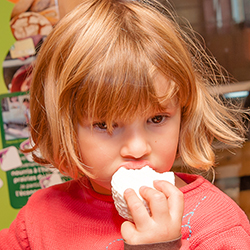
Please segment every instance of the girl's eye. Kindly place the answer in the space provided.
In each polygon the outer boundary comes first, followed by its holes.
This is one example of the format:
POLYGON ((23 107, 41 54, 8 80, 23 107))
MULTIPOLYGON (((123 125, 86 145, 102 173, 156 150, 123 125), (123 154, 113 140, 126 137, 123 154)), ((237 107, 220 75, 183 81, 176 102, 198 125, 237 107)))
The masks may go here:
POLYGON ((148 120, 148 122, 156 124, 162 123, 164 120, 165 122, 165 120, 167 116, 165 115, 157 115, 153 117, 148 120))
POLYGON ((118 124, 117 123, 113 123, 112 128, 110 129, 106 123, 107 122, 97 122, 93 124, 93 127, 98 129, 101 130, 105 131, 112 132, 113 128, 114 129, 118 127, 118 124), (111 130, 112 131, 109 131, 107 130, 111 130))
POLYGON ((97 128, 101 130, 107 130, 107 124, 104 122, 96 122, 98 123, 94 123, 93 126, 93 127, 97 128))

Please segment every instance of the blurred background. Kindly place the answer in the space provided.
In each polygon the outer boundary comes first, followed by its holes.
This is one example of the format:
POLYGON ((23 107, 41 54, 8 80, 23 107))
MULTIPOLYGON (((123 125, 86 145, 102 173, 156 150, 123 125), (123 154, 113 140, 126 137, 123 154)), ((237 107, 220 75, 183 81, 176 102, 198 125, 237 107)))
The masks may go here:
MULTIPOLYGON (((222 95, 241 105, 244 109, 250 106, 249 96, 250 84, 250 0, 170 0, 171 3, 178 15, 187 20, 195 30, 204 38, 207 50, 211 52, 219 63, 235 78, 235 82, 227 86, 222 86, 218 89, 222 95)), ((249 133, 246 142, 241 149, 225 148, 218 147, 217 152, 217 165, 215 169, 216 175, 215 184, 237 202, 250 218, 250 150, 249 133)), ((179 169, 180 164, 177 160, 175 168, 179 169)))

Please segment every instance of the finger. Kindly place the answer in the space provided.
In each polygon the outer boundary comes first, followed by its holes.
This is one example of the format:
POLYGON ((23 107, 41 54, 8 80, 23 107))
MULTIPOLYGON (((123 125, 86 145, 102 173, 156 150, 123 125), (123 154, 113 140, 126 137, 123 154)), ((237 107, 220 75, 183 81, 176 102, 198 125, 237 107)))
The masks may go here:
POLYGON ((132 223, 128 221, 125 221, 121 226, 121 231, 122 239, 123 237, 124 241, 129 242, 129 239, 130 241, 135 234, 136 236, 137 231, 136 233, 135 225, 132 223))
POLYGON ((149 217, 149 215, 146 208, 141 200, 137 195, 133 189, 126 189, 124 193, 124 197, 127 203, 128 207, 130 211, 135 224, 136 224, 136 227, 140 229, 144 224, 145 226, 145 218, 149 217))
POLYGON ((169 215, 168 210, 168 203, 167 198, 164 193, 154 189, 147 187, 141 187, 140 189, 140 193, 143 198, 147 201, 152 215, 152 218, 156 221, 163 221, 167 219, 168 219, 169 215))
POLYGON ((166 198, 167 198, 168 204, 169 212, 171 216, 174 220, 181 220, 182 218, 183 213, 184 209, 184 196, 183 194, 177 187, 166 181, 154 181, 154 187, 158 190, 165 194, 166 198))

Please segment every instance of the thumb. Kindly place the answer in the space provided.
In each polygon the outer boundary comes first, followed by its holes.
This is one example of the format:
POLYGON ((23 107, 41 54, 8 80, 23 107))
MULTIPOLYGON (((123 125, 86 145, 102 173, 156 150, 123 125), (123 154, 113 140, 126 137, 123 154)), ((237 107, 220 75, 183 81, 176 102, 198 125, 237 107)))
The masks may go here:
POLYGON ((134 224, 128 221, 125 221, 121 226, 121 232, 122 238, 123 238, 125 242, 131 241, 131 239, 136 233, 136 229, 134 224))

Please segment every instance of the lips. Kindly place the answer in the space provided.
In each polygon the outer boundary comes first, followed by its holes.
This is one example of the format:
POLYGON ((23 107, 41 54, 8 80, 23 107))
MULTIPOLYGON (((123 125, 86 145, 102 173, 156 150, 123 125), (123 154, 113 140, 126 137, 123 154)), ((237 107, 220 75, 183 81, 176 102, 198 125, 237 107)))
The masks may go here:
POLYGON ((120 165, 119 168, 122 167, 126 168, 127 169, 140 169, 146 166, 148 166, 153 169, 152 164, 150 162, 146 161, 129 161, 131 162, 127 162, 120 165))

